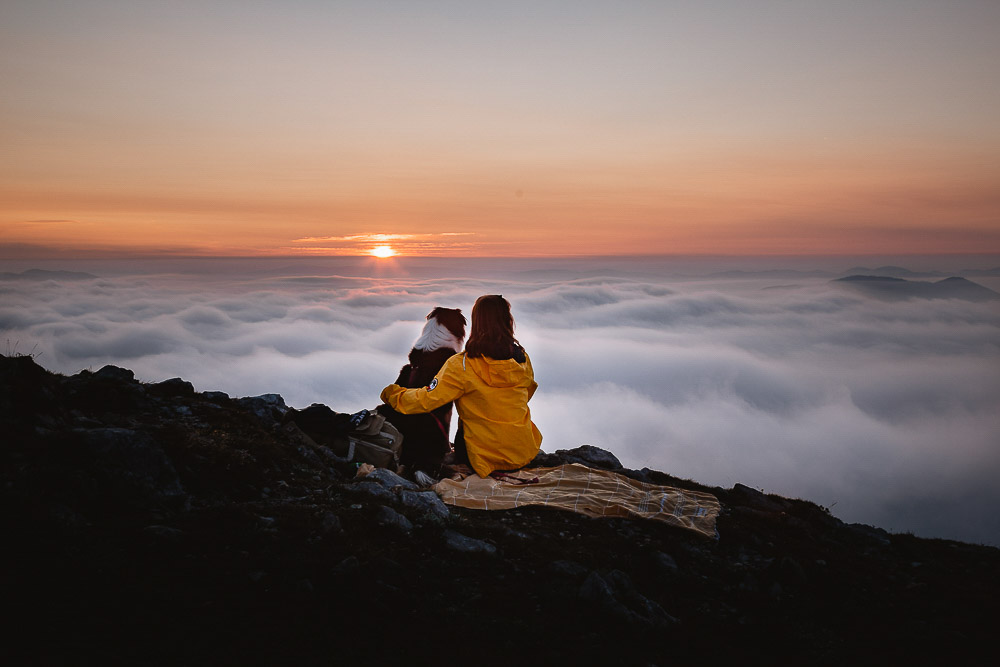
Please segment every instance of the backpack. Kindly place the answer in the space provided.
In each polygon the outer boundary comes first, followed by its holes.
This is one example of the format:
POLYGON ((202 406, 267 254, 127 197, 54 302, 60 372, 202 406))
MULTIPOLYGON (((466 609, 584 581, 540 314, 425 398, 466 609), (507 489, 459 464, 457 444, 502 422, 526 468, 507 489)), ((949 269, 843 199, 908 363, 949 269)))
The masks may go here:
POLYGON ((362 415, 354 429, 347 433, 347 453, 342 455, 353 461, 370 463, 377 467, 387 468, 395 472, 399 471, 399 460, 402 447, 403 435, 381 415, 374 411, 364 410, 354 416, 362 415))
POLYGON ((319 446, 328 448, 339 458, 353 462, 369 463, 377 467, 387 468, 395 472, 399 470, 399 459, 402 447, 403 436, 385 417, 372 410, 365 410, 352 414, 338 413, 323 404, 314 404, 302 410, 290 409, 284 417, 283 424, 293 423, 319 446))

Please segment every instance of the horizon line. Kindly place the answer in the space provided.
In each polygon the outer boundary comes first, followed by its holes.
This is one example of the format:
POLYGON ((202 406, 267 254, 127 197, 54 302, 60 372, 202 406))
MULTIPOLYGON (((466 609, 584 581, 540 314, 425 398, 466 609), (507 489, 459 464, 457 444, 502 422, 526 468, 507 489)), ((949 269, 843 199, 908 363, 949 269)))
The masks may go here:
POLYGON ((388 257, 378 257, 367 253, 319 255, 285 254, 214 254, 191 253, 187 254, 138 252, 134 253, 58 253, 24 256, 0 255, 0 261, 31 261, 90 260, 94 261, 127 260, 316 260, 368 260, 375 263, 390 263, 401 260, 521 260, 646 259, 695 258, 711 259, 742 258, 798 258, 885 257, 996 257, 1000 262, 1000 251, 884 252, 812 252, 790 253, 786 252, 766 253, 757 252, 737 253, 718 252, 714 253, 590 253, 546 255, 480 255, 398 254, 388 257))

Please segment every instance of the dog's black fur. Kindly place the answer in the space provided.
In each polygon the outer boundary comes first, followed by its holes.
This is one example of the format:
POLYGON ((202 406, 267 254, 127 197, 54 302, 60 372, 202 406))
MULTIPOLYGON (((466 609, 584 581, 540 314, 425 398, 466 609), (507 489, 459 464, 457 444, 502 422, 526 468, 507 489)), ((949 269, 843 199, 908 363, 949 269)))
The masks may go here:
MULTIPOLYGON (((400 462, 410 474, 418 469, 436 476, 444 457, 451 449, 449 430, 453 404, 449 403, 427 414, 403 415, 384 403, 377 410, 404 435, 400 462)), ((458 341, 458 350, 451 347, 439 347, 435 349, 419 349, 415 346, 409 353, 409 363, 403 366, 396 381, 398 385, 408 388, 426 387, 449 358, 461 351, 461 343, 464 339, 467 321, 459 309, 435 307, 427 317, 448 330, 458 341)))

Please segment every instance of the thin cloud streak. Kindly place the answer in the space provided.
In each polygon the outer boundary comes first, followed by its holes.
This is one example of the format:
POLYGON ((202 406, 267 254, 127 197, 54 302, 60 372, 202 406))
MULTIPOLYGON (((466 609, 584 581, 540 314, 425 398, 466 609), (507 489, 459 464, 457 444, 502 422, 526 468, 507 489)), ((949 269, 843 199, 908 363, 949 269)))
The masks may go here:
POLYGON ((481 251, 485 244, 481 242, 467 242, 451 240, 458 237, 477 236, 472 232, 444 232, 442 233, 366 233, 341 236, 315 236, 298 238, 291 242, 296 245, 280 248, 291 255, 351 255, 361 253, 369 253, 376 247, 390 245, 395 255, 441 256, 457 253, 468 255, 481 251))

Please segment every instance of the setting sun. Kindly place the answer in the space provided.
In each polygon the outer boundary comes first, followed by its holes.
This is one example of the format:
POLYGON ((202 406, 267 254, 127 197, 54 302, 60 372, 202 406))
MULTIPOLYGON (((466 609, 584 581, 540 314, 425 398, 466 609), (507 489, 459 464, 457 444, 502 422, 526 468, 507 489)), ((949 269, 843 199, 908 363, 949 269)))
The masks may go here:
POLYGON ((377 246, 371 250, 371 255, 380 258, 386 258, 393 257, 396 253, 392 247, 385 245, 380 245, 382 246, 377 246))

